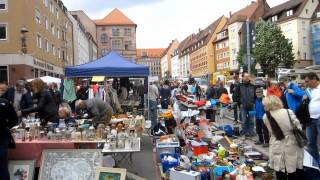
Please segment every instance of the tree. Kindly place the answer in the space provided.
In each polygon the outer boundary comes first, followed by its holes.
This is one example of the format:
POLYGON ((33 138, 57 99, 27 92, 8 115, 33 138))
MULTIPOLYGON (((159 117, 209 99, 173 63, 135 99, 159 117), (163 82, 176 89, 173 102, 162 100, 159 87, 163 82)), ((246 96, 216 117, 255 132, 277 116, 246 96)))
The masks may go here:
POLYGON ((272 77, 273 77, 276 69, 280 64, 287 68, 291 68, 294 63, 294 55, 292 51, 293 49, 292 43, 287 39, 285 37, 282 33, 281 29, 275 23, 269 22, 261 21, 256 24, 256 33, 255 46, 253 49, 253 56, 255 59, 253 66, 258 63, 260 64, 265 73, 272 77))

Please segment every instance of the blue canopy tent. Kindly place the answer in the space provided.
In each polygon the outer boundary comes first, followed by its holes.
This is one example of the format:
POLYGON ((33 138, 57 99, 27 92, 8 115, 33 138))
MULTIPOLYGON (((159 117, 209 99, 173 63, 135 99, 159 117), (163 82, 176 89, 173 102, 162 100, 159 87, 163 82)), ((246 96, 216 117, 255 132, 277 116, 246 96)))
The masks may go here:
POLYGON ((65 76, 68 77, 87 77, 96 76, 117 77, 145 77, 149 76, 149 67, 141 65, 135 64, 131 62, 125 58, 121 57, 117 52, 113 51, 111 51, 106 55, 94 61, 88 63, 70 67, 66 67, 65 70, 65 76))

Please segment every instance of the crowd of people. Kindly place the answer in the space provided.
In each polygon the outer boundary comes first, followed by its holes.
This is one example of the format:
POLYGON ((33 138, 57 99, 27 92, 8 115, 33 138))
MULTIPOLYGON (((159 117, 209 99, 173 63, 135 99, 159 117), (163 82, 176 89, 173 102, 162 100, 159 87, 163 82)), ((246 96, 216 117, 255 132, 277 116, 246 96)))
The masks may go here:
POLYGON ((3 179, 9 179, 8 168, 8 162, 7 158, 8 154, 8 148, 14 146, 14 140, 9 129, 23 122, 23 118, 27 117, 40 119, 42 127, 46 126, 49 122, 58 127, 59 120, 63 119, 66 124, 68 124, 75 121, 76 116, 72 116, 72 109, 69 105, 75 104, 75 112, 79 112, 76 110, 84 110, 89 115, 88 118, 92 118, 93 125, 103 124, 107 124, 110 122, 113 111, 109 103, 97 98, 89 99, 84 87, 81 87, 77 93, 77 97, 74 102, 65 102, 62 97, 62 94, 55 82, 48 85, 40 79, 35 79, 30 82, 26 82, 25 80, 18 80, 14 87, 8 87, 7 83, 1 82, 0 85, 0 174, 3 179))
MULTIPOLYGON (((254 85, 250 74, 244 73, 241 79, 237 76, 234 77, 234 82, 228 91, 223 82, 218 81, 213 85, 209 86, 205 93, 195 80, 190 78, 188 82, 171 81, 167 80, 160 84, 154 82, 149 84, 149 94, 148 99, 149 108, 148 119, 151 120, 152 126, 156 125, 158 117, 157 116, 158 104, 161 108, 166 109, 170 106, 178 93, 189 96, 192 95, 195 99, 210 101, 213 99, 218 99, 223 102, 222 97, 231 95, 232 103, 228 102, 234 111, 234 120, 236 124, 241 124, 241 135, 249 139, 257 137, 256 144, 269 147, 270 155, 269 166, 276 171, 277 179, 301 179, 303 172, 303 167, 304 147, 319 165, 320 163, 319 151, 320 141, 320 84, 319 77, 314 73, 310 73, 306 74, 304 88, 300 87, 287 77, 283 78, 278 82, 267 82, 266 92, 261 88, 254 85), (307 143, 305 147, 301 146, 297 141, 294 129, 297 129, 306 134, 307 143)), ((57 84, 53 83, 48 85, 40 79, 35 79, 29 83, 24 80, 18 80, 14 87, 9 88, 7 84, 0 82, 0 174, 5 177, 9 177, 7 168, 8 164, 7 159, 8 147, 14 145, 10 130, 14 126, 21 122, 22 118, 30 115, 34 117, 34 112, 41 122, 44 127, 48 122, 54 123, 58 123, 61 118, 67 121, 73 121, 73 117, 70 112, 78 112, 75 110, 84 110, 90 115, 93 120, 94 124, 108 124, 114 111, 108 102, 102 100, 97 98, 88 99, 88 88, 81 86, 77 92, 77 97, 75 101, 71 102, 64 102, 61 91, 59 89, 57 84)), ((215 117, 216 109, 207 110, 207 116, 210 121, 215 121, 215 117)))
MULTIPOLYGON (((306 74, 304 86, 300 86, 290 79, 290 77, 284 77, 278 82, 267 82, 266 91, 264 88, 255 86, 254 82, 250 74, 244 72, 241 82, 239 76, 235 76, 229 92, 224 86, 224 82, 218 81, 213 85, 209 86, 205 94, 198 88, 198 84, 189 80, 190 82, 166 81, 159 85, 156 83, 151 83, 149 87, 149 108, 150 118, 153 126, 157 121, 157 100, 160 99, 160 104, 162 108, 166 109, 170 103, 170 99, 174 99, 177 92, 186 95, 195 95, 199 100, 202 99, 209 101, 212 99, 219 99, 226 94, 230 93, 232 107, 234 111, 234 118, 235 124, 241 124, 241 135, 249 139, 257 139, 255 144, 265 147, 269 147, 270 157, 270 167, 275 170, 277 179, 303 179, 303 169, 304 147, 313 158, 315 162, 320 165, 319 153, 320 139, 320 83, 318 75, 313 72, 306 74), (295 137, 295 133, 292 129, 298 129, 306 135, 307 143, 305 147, 299 145, 295 137)), ((215 121, 215 109, 207 109, 207 115, 210 121, 215 121)))

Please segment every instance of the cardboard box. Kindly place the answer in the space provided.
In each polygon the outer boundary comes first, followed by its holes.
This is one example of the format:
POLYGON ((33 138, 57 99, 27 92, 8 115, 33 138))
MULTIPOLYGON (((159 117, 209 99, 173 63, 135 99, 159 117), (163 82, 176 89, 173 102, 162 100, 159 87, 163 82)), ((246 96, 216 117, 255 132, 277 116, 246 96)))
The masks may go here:
POLYGON ((201 178, 201 174, 199 172, 193 171, 177 171, 173 169, 170 169, 170 180, 200 180, 201 178))

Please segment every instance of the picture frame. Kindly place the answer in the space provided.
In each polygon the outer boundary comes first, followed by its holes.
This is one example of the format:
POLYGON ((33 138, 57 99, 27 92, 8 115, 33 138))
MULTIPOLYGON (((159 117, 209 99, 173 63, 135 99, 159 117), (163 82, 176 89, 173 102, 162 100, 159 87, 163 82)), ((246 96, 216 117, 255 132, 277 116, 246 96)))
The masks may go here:
POLYGON ((98 167, 96 170, 95 180, 125 180, 126 178, 126 174, 127 170, 126 169, 118 168, 112 168, 102 167, 98 167))
POLYGON ((9 163, 9 169, 10 179, 12 180, 16 179, 23 180, 33 180, 34 178, 35 165, 35 161, 33 160, 10 160, 9 163))
POLYGON ((100 149, 47 149, 42 152, 42 156, 38 179, 59 179, 63 180, 72 179, 95 179, 96 168, 102 166, 102 154, 100 149))

